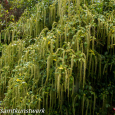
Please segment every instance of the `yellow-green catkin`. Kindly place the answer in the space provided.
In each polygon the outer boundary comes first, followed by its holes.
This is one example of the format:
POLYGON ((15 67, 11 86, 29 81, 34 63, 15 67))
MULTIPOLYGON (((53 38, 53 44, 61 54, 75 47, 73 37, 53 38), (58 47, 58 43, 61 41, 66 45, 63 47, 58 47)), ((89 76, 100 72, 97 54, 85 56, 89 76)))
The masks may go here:
POLYGON ((87 100, 87 104, 86 111, 86 115, 88 114, 89 102, 88 98, 87 100))
POLYGON ((50 91, 50 108, 52 108, 52 102, 51 104, 52 100, 52 91, 50 91))
POLYGON ((88 63, 89 52, 90 42, 89 44, 90 40, 89 39, 90 37, 88 32, 86 36, 87 42, 86 40, 87 44, 87 61, 88 63))
POLYGON ((83 64, 82 66, 83 62, 82 61, 78 62, 80 63, 80 84, 82 80, 82 74, 83 70, 82 72, 83 64))
POLYGON ((77 51, 79 51, 79 37, 76 38, 77 44, 77 51))
POLYGON ((5 44, 6 42, 6 32, 5 30, 4 39, 5 44))
POLYGON ((51 57, 50 54, 47 60, 47 77, 45 83, 46 84, 48 80, 50 68, 51 61, 51 57))
POLYGON ((101 63, 102 59, 101 61, 101 56, 99 56, 99 75, 101 78, 101 63))
POLYGON ((68 84, 67 82, 68 88, 68 103, 69 101, 69 89, 70 77, 68 77, 68 84))
POLYGON ((85 81, 86 71, 86 59, 83 59, 84 65, 83 69, 84 68, 83 81, 83 89, 85 85, 85 81))
POLYGON ((62 111, 63 99, 63 83, 61 86, 61 92, 60 105, 61 113, 62 115, 62 111))
MULTIPOLYGON (((57 92, 59 95, 60 91, 60 84, 61 76, 61 72, 58 76, 57 81, 57 92)), ((61 71, 61 70, 60 69, 60 71, 61 71)))
POLYGON ((82 115, 84 114, 84 104, 85 94, 83 95, 82 106, 82 115))
POLYGON ((92 63, 91 65, 92 59, 92 52, 90 55, 89 66, 89 70, 88 75, 90 75, 90 70, 92 63))
POLYGON ((53 53, 53 40, 51 38, 51 42, 50 46, 51 50, 50 48, 51 53, 53 53))
POLYGON ((93 115, 94 115, 96 102, 96 96, 94 92, 94 100, 93 111, 93 115))
POLYGON ((0 33, 0 44, 1 42, 1 31, 0 33))
POLYGON ((46 18, 46 9, 44 7, 44 26, 45 28, 46 18))
POLYGON ((65 86, 64 84, 65 88, 65 92, 66 92, 67 86, 68 77, 67 70, 65 70, 65 86))
POLYGON ((75 103, 78 96, 76 95, 73 100, 73 114, 76 115, 75 112, 75 103))
POLYGON ((65 42, 67 42, 67 24, 65 27, 65 42))
POLYGON ((72 73, 72 72, 74 64, 74 55, 72 55, 71 62, 71 71, 70 76, 72 73))
POLYGON ((15 30, 12 30, 12 41, 13 43, 14 39, 15 30))
POLYGON ((97 56, 95 56, 95 73, 96 75, 97 67, 97 56))
POLYGON ((59 42, 60 36, 59 38, 59 33, 57 33, 56 42, 56 48, 57 50, 59 46, 59 42))
POLYGON ((36 25, 36 38, 38 34, 38 20, 37 16, 35 21, 36 23, 35 27, 36 25))

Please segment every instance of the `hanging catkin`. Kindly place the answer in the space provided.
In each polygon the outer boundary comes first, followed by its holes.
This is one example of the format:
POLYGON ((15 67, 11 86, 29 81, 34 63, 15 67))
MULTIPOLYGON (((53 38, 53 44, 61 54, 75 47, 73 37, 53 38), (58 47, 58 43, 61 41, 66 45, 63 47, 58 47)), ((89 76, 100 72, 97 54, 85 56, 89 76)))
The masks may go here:
MULTIPOLYGON (((67 82, 68 88, 68 103, 69 101, 69 89, 70 77, 69 77, 68 78, 68 84, 67 82)), ((69 75, 69 73, 68 71, 67 75, 68 73, 68 77, 69 75)))
POLYGON ((79 62, 80 66, 80 83, 81 85, 82 77, 82 61, 79 62))
POLYGON ((99 75, 101 78, 101 63, 102 59, 101 61, 101 56, 99 56, 99 75))
POLYGON ((70 76, 72 74, 72 70, 73 70, 74 63, 73 58, 74 60, 74 55, 72 55, 71 62, 71 71, 70 76))
POLYGON ((67 24, 65 27, 65 42, 67 42, 67 24))
POLYGON ((97 67, 97 56, 95 56, 95 73, 96 75, 97 67))
POLYGON ((60 102, 61 102, 60 105, 61 113, 62 115, 62 111, 63 99, 63 83, 61 86, 61 95, 60 102))
POLYGON ((90 55, 89 66, 88 77, 90 75, 90 71, 91 67, 92 63, 91 65, 92 59, 92 52, 90 55))
POLYGON ((13 43, 14 39, 15 30, 12 30, 12 41, 13 43))
POLYGON ((84 114, 84 104, 85 94, 83 94, 82 105, 82 115, 84 114))
POLYGON ((45 86, 48 80, 50 68, 51 58, 50 54, 47 60, 47 77, 45 82, 45 86))
POLYGON ((86 115, 88 114, 89 103, 89 99, 87 99, 87 104, 86 111, 86 115))
POLYGON ((79 95, 76 95, 73 100, 73 114, 76 115, 75 112, 75 103, 78 96, 79 95))
POLYGON ((59 96, 60 93, 60 86, 61 74, 59 74, 57 80, 57 92, 59 96))
POLYGON ((94 92, 94 100, 93 111, 93 115, 94 115, 96 102, 96 97, 94 92))
POLYGON ((86 69, 86 61, 87 60, 83 59, 84 64, 83 69, 84 69, 83 80, 83 89, 85 85, 85 81, 86 69))
POLYGON ((0 44, 1 42, 1 31, 0 33, 0 44))

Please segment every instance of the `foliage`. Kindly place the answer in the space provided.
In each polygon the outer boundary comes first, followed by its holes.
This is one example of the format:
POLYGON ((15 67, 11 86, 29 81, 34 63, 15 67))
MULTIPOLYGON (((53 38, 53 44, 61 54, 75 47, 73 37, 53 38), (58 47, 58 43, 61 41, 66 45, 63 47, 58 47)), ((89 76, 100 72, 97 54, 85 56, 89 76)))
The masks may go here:
MULTIPOLYGON (((114 53, 115 37, 115 12, 114 8, 115 2, 111 0, 109 1, 97 2, 99 1, 90 2, 86 0, 81 1, 79 0, 75 1, 57 0, 52 1, 48 0, 36 1, 28 0, 27 2, 23 1, 10 1, 13 7, 22 8, 23 5, 28 5, 24 12, 20 18, 17 22, 10 22, 6 28, 0 32, 0 39, 1 43, 0 48, 1 55, 0 60, 0 95, 4 97, 2 104, 6 109, 12 108, 25 109, 31 108, 32 109, 38 109, 45 108, 45 114, 48 115, 69 115, 83 114, 90 115, 96 115, 100 114, 103 115, 107 114, 110 109, 113 105, 115 101, 114 95, 115 69, 114 59, 115 55, 114 53), (33 3, 32 8, 29 8, 31 3, 33 3), (109 3, 109 8, 106 3, 106 2, 109 3)), ((4 10, 2 7, 1 5, 1 9, 4 10)))

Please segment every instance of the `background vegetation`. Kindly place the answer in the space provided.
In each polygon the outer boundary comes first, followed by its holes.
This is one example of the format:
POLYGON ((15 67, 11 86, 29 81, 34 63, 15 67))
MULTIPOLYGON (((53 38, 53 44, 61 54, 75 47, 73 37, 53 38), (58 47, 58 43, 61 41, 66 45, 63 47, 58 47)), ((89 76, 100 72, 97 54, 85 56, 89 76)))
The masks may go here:
POLYGON ((112 107, 115 107, 115 91, 114 93, 115 85, 115 0, 91 0, 93 1, 85 0, 15 0, 0 0, 0 46, 0 94, 1 108, 10 109, 16 108, 19 109, 38 109, 45 108, 45 115, 109 115, 113 114, 112 107))

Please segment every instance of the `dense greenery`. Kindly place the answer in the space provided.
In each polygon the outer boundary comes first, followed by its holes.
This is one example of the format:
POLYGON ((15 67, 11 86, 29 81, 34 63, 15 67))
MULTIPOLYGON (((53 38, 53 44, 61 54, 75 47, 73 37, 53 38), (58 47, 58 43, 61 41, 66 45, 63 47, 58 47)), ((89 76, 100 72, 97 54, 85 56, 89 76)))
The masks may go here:
POLYGON ((11 109, 15 108, 22 109, 40 109, 45 108, 45 115, 106 115, 112 113, 111 109, 114 107, 115 99, 114 95, 115 83, 115 0, 102 0, 104 1, 93 0, 89 2, 89 0, 29 0, 23 0, 19 1, 9 0, 10 10, 7 10, 7 7, 1 3, 0 6, 1 13, 0 16, 1 23, 0 24, 0 97, 2 97, 0 101, 2 101, 1 107, 7 109, 11 109), (15 11, 20 11, 21 7, 21 16, 14 13, 12 9, 19 9, 15 11), (20 16, 17 19, 16 16, 20 16))

